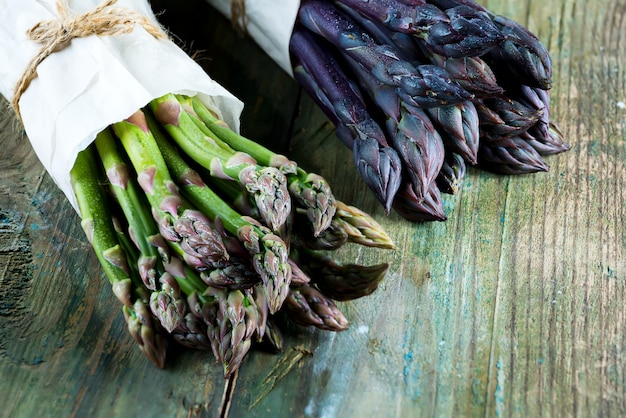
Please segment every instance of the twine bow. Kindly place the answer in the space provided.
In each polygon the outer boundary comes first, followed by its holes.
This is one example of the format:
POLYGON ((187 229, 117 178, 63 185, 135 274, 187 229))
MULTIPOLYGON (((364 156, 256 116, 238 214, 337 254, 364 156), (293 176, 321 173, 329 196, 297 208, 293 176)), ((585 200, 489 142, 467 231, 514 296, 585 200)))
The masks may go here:
POLYGON ((92 10, 81 14, 73 14, 70 9, 67 0, 57 0, 56 8, 59 15, 58 19, 41 21, 27 31, 28 38, 43 45, 35 57, 31 60, 17 84, 12 102, 13 108, 21 121, 21 114, 19 110, 19 100, 30 84, 37 76, 37 67, 50 55, 67 47, 73 39, 92 35, 107 36, 114 36, 132 32, 136 25, 140 25, 149 33, 157 39, 168 39, 167 35, 161 27, 136 11, 121 7, 115 8, 111 7, 119 0, 107 0, 92 10))

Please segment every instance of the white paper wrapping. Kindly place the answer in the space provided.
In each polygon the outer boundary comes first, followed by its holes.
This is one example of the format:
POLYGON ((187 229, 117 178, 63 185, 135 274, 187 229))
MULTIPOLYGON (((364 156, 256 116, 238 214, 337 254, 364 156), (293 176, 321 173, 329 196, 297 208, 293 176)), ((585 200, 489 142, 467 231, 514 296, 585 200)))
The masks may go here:
MULTIPOLYGON (((168 93, 196 95, 234 129, 239 129, 239 118, 244 104, 214 81, 183 51, 170 41, 157 40, 138 25, 133 32, 122 36, 93 36, 73 40, 69 46, 45 59, 37 69, 38 76, 22 96, 19 104, 26 134, 43 165, 77 211, 78 206, 71 186, 69 174, 78 153, 89 145, 98 133, 111 124, 126 118, 153 99, 168 93)), ((15 86, 29 62, 38 53, 40 45, 27 38, 26 31, 40 21, 57 18, 55 0, 0 0, 0 93, 9 101, 13 96, 15 86)), ((121 0, 114 6, 133 9, 157 22, 147 0, 121 0)), ((71 0, 68 5, 77 13, 83 13, 96 7, 102 0, 71 0)))
MULTIPOLYGON (((290 75, 293 75, 289 52, 289 42, 300 5, 300 0, 245 0, 245 7, 247 22, 247 30, 251 38, 285 71, 290 75)), ((231 16, 231 0, 206 0, 230 20, 231 16)))

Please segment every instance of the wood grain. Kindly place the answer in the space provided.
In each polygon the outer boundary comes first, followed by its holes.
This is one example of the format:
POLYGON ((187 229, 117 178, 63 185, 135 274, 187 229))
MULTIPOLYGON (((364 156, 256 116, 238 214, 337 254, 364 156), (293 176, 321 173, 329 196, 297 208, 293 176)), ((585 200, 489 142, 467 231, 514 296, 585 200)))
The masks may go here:
MULTIPOLYGON (((626 167, 626 2, 622 0, 488 0, 481 3, 530 27, 551 51, 554 68, 551 112, 573 147, 568 153, 546 158, 550 172, 523 176, 499 176, 471 169, 459 194, 445 197, 447 222, 410 224, 392 212, 388 217, 358 179, 349 151, 334 137, 332 126, 306 96, 300 96, 296 85, 248 40, 234 35, 225 21, 200 1, 188 1, 169 7, 165 1, 153 1, 161 16, 190 50, 202 50, 202 63, 212 75, 247 103, 242 128, 252 138, 284 148, 304 167, 328 177, 338 198, 374 214, 398 244, 396 251, 376 251, 353 246, 339 251, 339 259, 367 264, 390 262, 390 273, 382 285, 370 298, 339 304, 351 322, 350 330, 336 334, 285 325, 286 349, 280 356, 253 351, 240 371, 230 412, 232 417, 361 417, 482 416, 613 417, 626 416, 625 324, 626 256, 625 203, 626 167), (189 23, 176 19, 186 3, 199 7, 189 23)), ((24 135, 6 111, 0 122, 0 230, 0 416, 216 417, 224 384, 219 367, 208 352, 171 351, 165 370, 158 370, 142 356, 127 334, 120 310, 80 229, 79 220, 37 160, 24 135)))

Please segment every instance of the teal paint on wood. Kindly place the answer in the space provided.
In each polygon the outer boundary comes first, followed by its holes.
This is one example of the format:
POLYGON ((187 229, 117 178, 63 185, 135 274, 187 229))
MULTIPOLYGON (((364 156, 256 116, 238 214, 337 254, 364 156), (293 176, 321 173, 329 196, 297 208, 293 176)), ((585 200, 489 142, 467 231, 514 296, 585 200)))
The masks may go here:
MULTIPOLYGON (((339 335, 287 326, 287 347, 281 355, 253 352, 240 372, 230 415, 253 417, 282 416, 310 417, 377 416, 383 417, 478 416, 621 416, 626 415, 625 354, 626 232, 624 221, 625 148, 626 102, 624 5, 618 0, 535 0, 517 1, 488 0, 482 3, 529 26, 550 48, 554 60, 553 115, 573 146, 569 153, 549 158, 550 172, 518 177, 496 176, 471 168, 458 195, 445 197, 446 223, 409 224, 393 213, 387 217, 364 186, 356 183, 349 150, 338 142, 328 121, 305 96, 299 99, 296 86, 275 67, 263 68, 268 61, 249 41, 227 36, 229 25, 204 7, 184 33, 197 44, 216 42, 220 48, 204 50, 203 56, 233 54, 222 67, 218 59, 200 61, 218 72, 226 85, 246 92, 245 130, 270 142, 274 133, 286 142, 289 130, 287 120, 298 110, 289 152, 305 167, 332 179, 336 196, 375 215, 399 245, 397 251, 371 251, 347 247, 338 254, 343 260, 369 263, 390 262, 390 274, 372 296, 340 305, 353 326, 339 335), (215 22, 208 30, 201 29, 201 20, 215 22), (238 53, 232 45, 245 43, 238 53)), ((142 357, 128 335, 119 308, 80 229, 78 218, 43 170, 9 115, 0 118, 0 141, 7 151, 0 156, 0 375, 0 414, 19 417, 41 415, 42 404, 51 416, 216 416, 223 389, 221 371, 208 352, 172 352, 165 370, 158 370, 142 357)))

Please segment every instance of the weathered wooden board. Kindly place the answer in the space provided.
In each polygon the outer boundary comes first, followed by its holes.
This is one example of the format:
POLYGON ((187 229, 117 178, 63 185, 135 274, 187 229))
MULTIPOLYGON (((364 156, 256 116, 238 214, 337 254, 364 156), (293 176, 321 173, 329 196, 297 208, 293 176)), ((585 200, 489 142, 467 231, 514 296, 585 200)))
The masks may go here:
MULTIPOLYGON (((509 178, 471 169, 459 194, 444 198, 448 221, 413 225, 393 213, 387 217, 357 176, 349 153, 333 135, 332 127, 306 96, 299 97, 297 86, 248 40, 235 36, 226 22, 200 1, 173 2, 161 17, 183 41, 189 51, 200 50, 201 62, 213 76, 247 103, 242 128, 248 136, 284 149, 305 167, 330 179, 338 197, 375 215, 398 244, 396 251, 377 251, 354 247, 340 250, 340 259, 368 264, 389 261, 391 271, 380 289, 368 298, 340 305, 353 326, 340 334, 286 327, 287 347, 282 355, 252 352, 239 374, 230 413, 234 417, 300 416, 304 417, 533 416, 626 416, 626 342, 625 338, 626 242, 625 218, 626 152, 626 0, 489 0, 481 3, 528 26, 549 47, 554 61, 553 116, 571 143, 571 152, 547 158, 550 172, 509 178), (185 21, 176 20, 185 4, 199 6, 185 21), (297 114, 291 138, 292 115, 297 114)), ((217 416, 224 383, 220 368, 209 353, 187 351, 171 352, 165 370, 158 370, 142 356, 127 333, 119 307, 80 228, 78 217, 42 168, 24 136, 7 111, 0 121, 0 277, 0 417, 50 416, 181 417, 217 416)), ((166 1, 154 1, 159 11, 166 1)))

